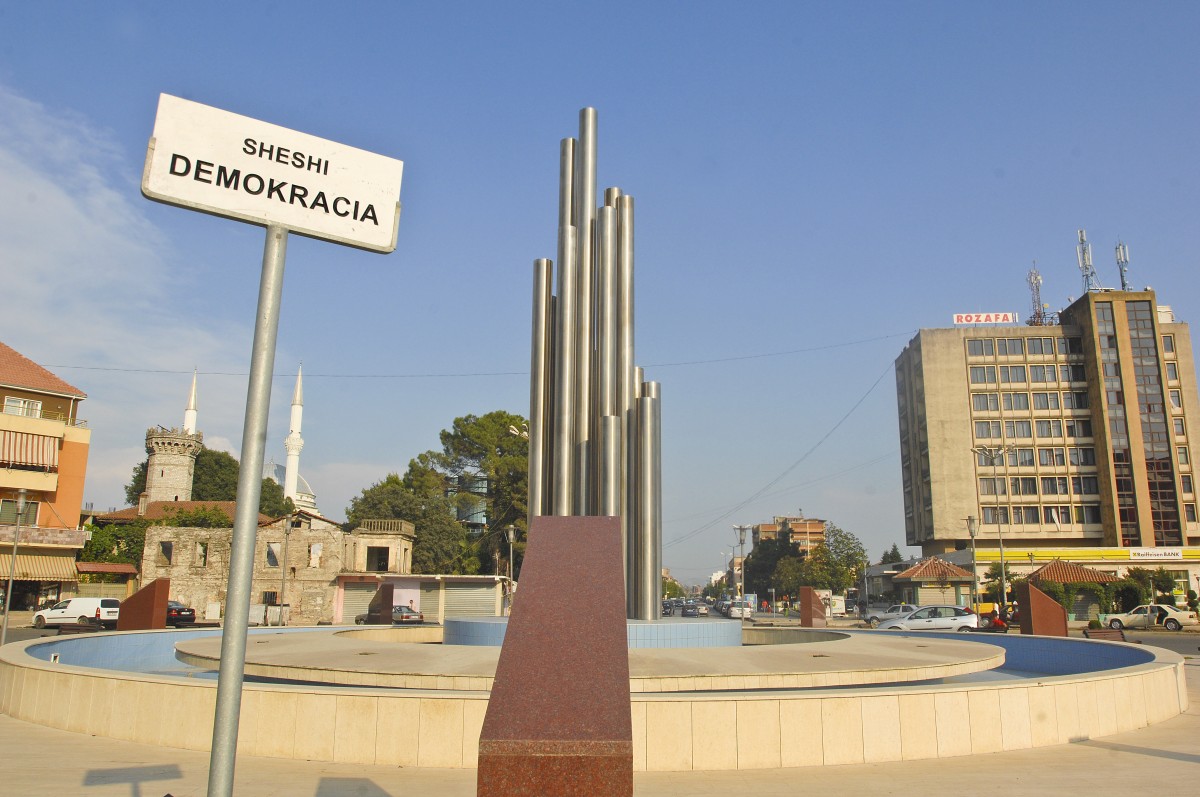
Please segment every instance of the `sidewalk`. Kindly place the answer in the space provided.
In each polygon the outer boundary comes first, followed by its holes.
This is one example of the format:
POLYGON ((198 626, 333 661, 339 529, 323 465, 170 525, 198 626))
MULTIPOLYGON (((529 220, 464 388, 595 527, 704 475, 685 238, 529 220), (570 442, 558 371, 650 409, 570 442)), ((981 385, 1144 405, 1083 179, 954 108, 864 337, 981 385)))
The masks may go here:
MULTIPOLYGON (((1049 794, 1123 795, 1163 791, 1188 793, 1200 777, 1200 659, 1190 659, 1185 667, 1191 707, 1185 714, 1146 729, 1049 748, 946 759, 880 764, 731 772, 635 773, 635 794, 641 797, 677 797, 740 794, 768 797, 830 793, 853 795, 971 794, 975 797, 1044 797, 1049 794)), ((49 729, 0 716, 0 745, 6 760, 2 792, 15 795, 79 795, 83 797, 204 797, 207 789, 208 753, 147 746, 49 729)), ((475 795, 475 770, 422 769, 309 762, 240 756, 236 765, 235 794, 244 797, 412 797, 475 795)))

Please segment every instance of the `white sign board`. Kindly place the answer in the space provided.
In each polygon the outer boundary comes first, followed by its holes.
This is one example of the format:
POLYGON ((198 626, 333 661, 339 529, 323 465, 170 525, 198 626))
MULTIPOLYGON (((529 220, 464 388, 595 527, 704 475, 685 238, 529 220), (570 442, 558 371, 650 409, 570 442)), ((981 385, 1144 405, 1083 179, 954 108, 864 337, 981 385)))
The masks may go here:
POLYGON ((1130 560, 1164 560, 1183 561, 1183 548, 1129 548, 1130 560))
POLYGON ((295 233, 379 252, 395 251, 403 162, 176 97, 161 94, 143 175, 142 192, 149 199, 260 225, 279 225, 295 233))
POLYGON ((1018 322, 1018 315, 1013 312, 989 312, 987 313, 957 313, 953 314, 953 323, 957 325, 964 324, 1013 324, 1018 322))

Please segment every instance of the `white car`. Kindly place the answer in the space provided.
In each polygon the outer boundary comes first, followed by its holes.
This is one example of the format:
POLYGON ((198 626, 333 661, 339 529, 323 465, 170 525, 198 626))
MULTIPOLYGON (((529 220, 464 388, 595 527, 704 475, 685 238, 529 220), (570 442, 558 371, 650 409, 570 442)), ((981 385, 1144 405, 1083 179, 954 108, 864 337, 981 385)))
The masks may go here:
POLYGON ((867 621, 872 627, 876 627, 883 622, 901 617, 916 611, 920 607, 902 602, 891 606, 885 611, 872 610, 867 612, 867 621))
POLYGON ((1200 624, 1197 614, 1168 605, 1151 604, 1138 606, 1129 612, 1108 616, 1107 623, 1113 629, 1132 628, 1148 628, 1160 625, 1167 630, 1178 631, 1184 626, 1192 626, 1200 624))
POLYGON ((697 603, 697 608, 699 616, 707 616, 709 613, 709 608, 707 604, 702 602, 697 603))
POLYGON ((107 626, 115 626, 118 620, 120 600, 110 598, 86 597, 77 597, 63 600, 48 608, 36 612, 33 617, 33 625, 37 628, 43 628, 47 626, 79 623, 80 624, 92 623, 107 626))
POLYGON ((979 616, 962 607, 945 605, 922 607, 904 616, 883 622, 877 627, 881 630, 926 631, 941 631, 970 632, 979 627, 979 616))
POLYGON ((739 600, 732 603, 729 608, 728 615, 731 618, 752 618, 753 614, 753 608, 748 602, 739 600))

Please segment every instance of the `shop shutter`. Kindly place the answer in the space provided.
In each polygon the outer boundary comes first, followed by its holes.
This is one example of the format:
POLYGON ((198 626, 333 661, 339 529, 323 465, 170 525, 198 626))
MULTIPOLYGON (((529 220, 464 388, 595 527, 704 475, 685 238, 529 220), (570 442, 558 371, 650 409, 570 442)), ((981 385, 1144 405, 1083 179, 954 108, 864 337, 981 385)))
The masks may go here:
POLYGON ((445 596, 446 603, 445 617, 496 616, 496 586, 494 582, 473 584, 447 584, 445 596))
POLYGON ((344 590, 341 623, 353 623, 357 615, 367 613, 370 602, 378 590, 378 586, 375 582, 365 583, 352 583, 345 584, 344 590))

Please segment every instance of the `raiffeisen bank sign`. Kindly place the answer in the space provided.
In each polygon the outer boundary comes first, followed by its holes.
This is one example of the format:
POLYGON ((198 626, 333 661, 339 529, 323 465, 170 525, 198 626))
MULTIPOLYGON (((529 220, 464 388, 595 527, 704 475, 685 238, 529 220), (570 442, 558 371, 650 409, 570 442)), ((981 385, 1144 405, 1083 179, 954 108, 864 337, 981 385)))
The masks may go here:
POLYGON ((378 252, 392 252, 396 247, 403 162, 170 95, 161 94, 143 175, 142 192, 149 199, 264 226, 277 225, 295 233, 378 252))

